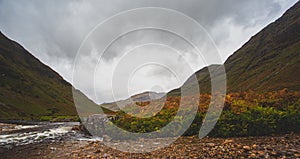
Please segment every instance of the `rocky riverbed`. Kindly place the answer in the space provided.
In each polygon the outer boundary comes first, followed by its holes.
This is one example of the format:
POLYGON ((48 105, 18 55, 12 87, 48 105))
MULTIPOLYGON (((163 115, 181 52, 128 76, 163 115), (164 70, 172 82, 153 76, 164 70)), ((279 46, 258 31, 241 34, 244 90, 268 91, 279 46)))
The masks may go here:
MULTIPOLYGON (((300 158, 300 134, 287 134, 285 135, 268 136, 258 137, 222 138, 206 138, 200 139, 197 137, 181 137, 174 143, 162 149, 154 151, 149 153, 135 154, 122 152, 105 146, 102 140, 98 140, 68 137, 61 140, 46 140, 42 142, 23 145, 10 148, 4 147, 0 147, 1 158, 95 158, 93 159, 100 158, 300 158)), ((128 141, 129 146, 131 142, 141 142, 141 144, 146 143, 144 146, 148 145, 150 141, 145 140, 141 141, 128 141)), ((163 144, 164 139, 160 140, 154 141, 163 144)))
POLYGON ((14 147, 27 145, 29 144, 33 144, 42 143, 48 141, 54 141, 52 142, 63 140, 67 138, 74 137, 79 133, 76 132, 71 129, 75 126, 80 124, 75 122, 62 123, 64 122, 59 123, 41 122, 36 122, 36 123, 29 125, 14 124, 10 124, 0 123, 0 148, 2 148, 13 149, 14 147))

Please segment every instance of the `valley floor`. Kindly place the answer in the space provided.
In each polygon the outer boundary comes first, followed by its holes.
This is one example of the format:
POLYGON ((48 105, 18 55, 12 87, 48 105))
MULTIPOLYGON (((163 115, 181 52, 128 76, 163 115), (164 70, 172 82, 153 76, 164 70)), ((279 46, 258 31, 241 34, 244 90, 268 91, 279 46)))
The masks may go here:
POLYGON ((300 134, 289 134, 283 135, 257 137, 223 138, 209 138, 199 139, 196 137, 182 137, 166 148, 151 152, 152 153, 136 154, 124 153, 105 146, 101 141, 82 141, 71 139, 66 139, 61 141, 49 142, 20 146, 9 149, 4 147, 0 148, 1 158, 77 158, 300 158, 300 134))

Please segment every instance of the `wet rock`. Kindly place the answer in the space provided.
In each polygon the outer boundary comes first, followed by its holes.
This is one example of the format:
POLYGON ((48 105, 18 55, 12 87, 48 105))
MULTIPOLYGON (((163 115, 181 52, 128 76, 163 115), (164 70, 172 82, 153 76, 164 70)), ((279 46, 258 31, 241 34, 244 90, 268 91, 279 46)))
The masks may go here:
MULTIPOLYGON (((205 138, 201 139, 188 137, 181 137, 172 144, 162 149, 148 153, 138 154, 122 152, 105 146, 104 142, 76 141, 63 140, 61 143, 59 142, 52 143, 51 145, 47 144, 46 150, 42 150, 40 146, 31 149, 25 152, 34 153, 36 156, 39 151, 40 153, 40 157, 47 156, 44 158, 119 158, 299 158, 299 152, 298 152, 300 145, 300 135, 292 135, 289 140, 282 137, 275 137, 277 136, 270 137, 266 136, 262 137, 254 137, 232 138, 225 139, 219 138, 205 138), (58 148, 54 151, 50 151, 48 155, 50 147, 58 148), (224 144, 225 140, 234 140, 231 141, 224 144), (286 146, 287 142, 289 146, 286 146)), ((140 143, 133 149, 140 149, 149 147, 149 144, 158 145, 154 143, 159 143, 159 145, 165 145, 164 141, 168 139, 159 139, 152 141, 146 139, 142 140, 128 140, 129 145, 134 142, 140 143), (138 145, 144 145, 142 147, 138 145)), ((18 158, 16 155, 10 158, 18 158)), ((116 142, 118 141, 112 140, 111 142, 116 142)), ((13 151, 19 151, 14 149, 13 149, 13 151)))
POLYGON ((250 146, 243 146, 243 149, 247 151, 250 151, 251 150, 250 146))
POLYGON ((103 140, 109 142, 113 139, 111 137, 107 135, 103 135, 103 140))
POLYGON ((255 153, 251 153, 250 156, 250 158, 257 158, 257 157, 255 153))
POLYGON ((273 151, 270 153, 272 156, 277 156, 277 152, 273 151))
POLYGON ((260 157, 265 156, 265 152, 263 151, 259 151, 256 153, 258 153, 260 157))
POLYGON ((290 152, 294 152, 296 153, 299 152, 295 149, 289 149, 290 152))
POLYGON ((224 144, 233 143, 235 141, 233 140, 227 139, 222 143, 224 144))
POLYGON ((242 145, 238 144, 235 146, 239 149, 242 148, 242 145))
POLYGON ((210 147, 213 147, 217 144, 212 143, 208 143, 206 144, 210 147))

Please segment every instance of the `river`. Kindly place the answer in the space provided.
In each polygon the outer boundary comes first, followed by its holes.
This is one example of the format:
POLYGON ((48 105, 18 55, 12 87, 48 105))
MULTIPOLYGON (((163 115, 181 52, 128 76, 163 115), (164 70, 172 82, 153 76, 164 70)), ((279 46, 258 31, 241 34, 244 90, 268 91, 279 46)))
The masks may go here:
POLYGON ((53 123, 47 122, 14 122, 14 125, 11 121, 6 123, 0 123, 0 147, 12 148, 15 146, 27 145, 29 144, 40 143, 46 141, 55 142, 63 140, 68 138, 78 140, 91 140, 83 134, 79 132, 72 129, 75 126, 77 126, 81 123, 77 122, 57 122, 53 123))

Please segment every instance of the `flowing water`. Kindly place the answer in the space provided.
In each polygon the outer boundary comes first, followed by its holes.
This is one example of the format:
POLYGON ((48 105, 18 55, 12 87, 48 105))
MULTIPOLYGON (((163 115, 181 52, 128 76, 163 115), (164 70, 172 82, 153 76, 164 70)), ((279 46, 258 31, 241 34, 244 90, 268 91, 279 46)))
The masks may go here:
POLYGON ((10 147, 29 144, 38 143, 46 141, 59 141, 68 138, 85 139, 82 134, 72 130, 72 127, 79 125, 79 122, 64 122, 56 123, 39 122, 35 123, 30 123, 30 125, 26 124, 27 125, 15 124, 0 124, 0 146, 10 147))

